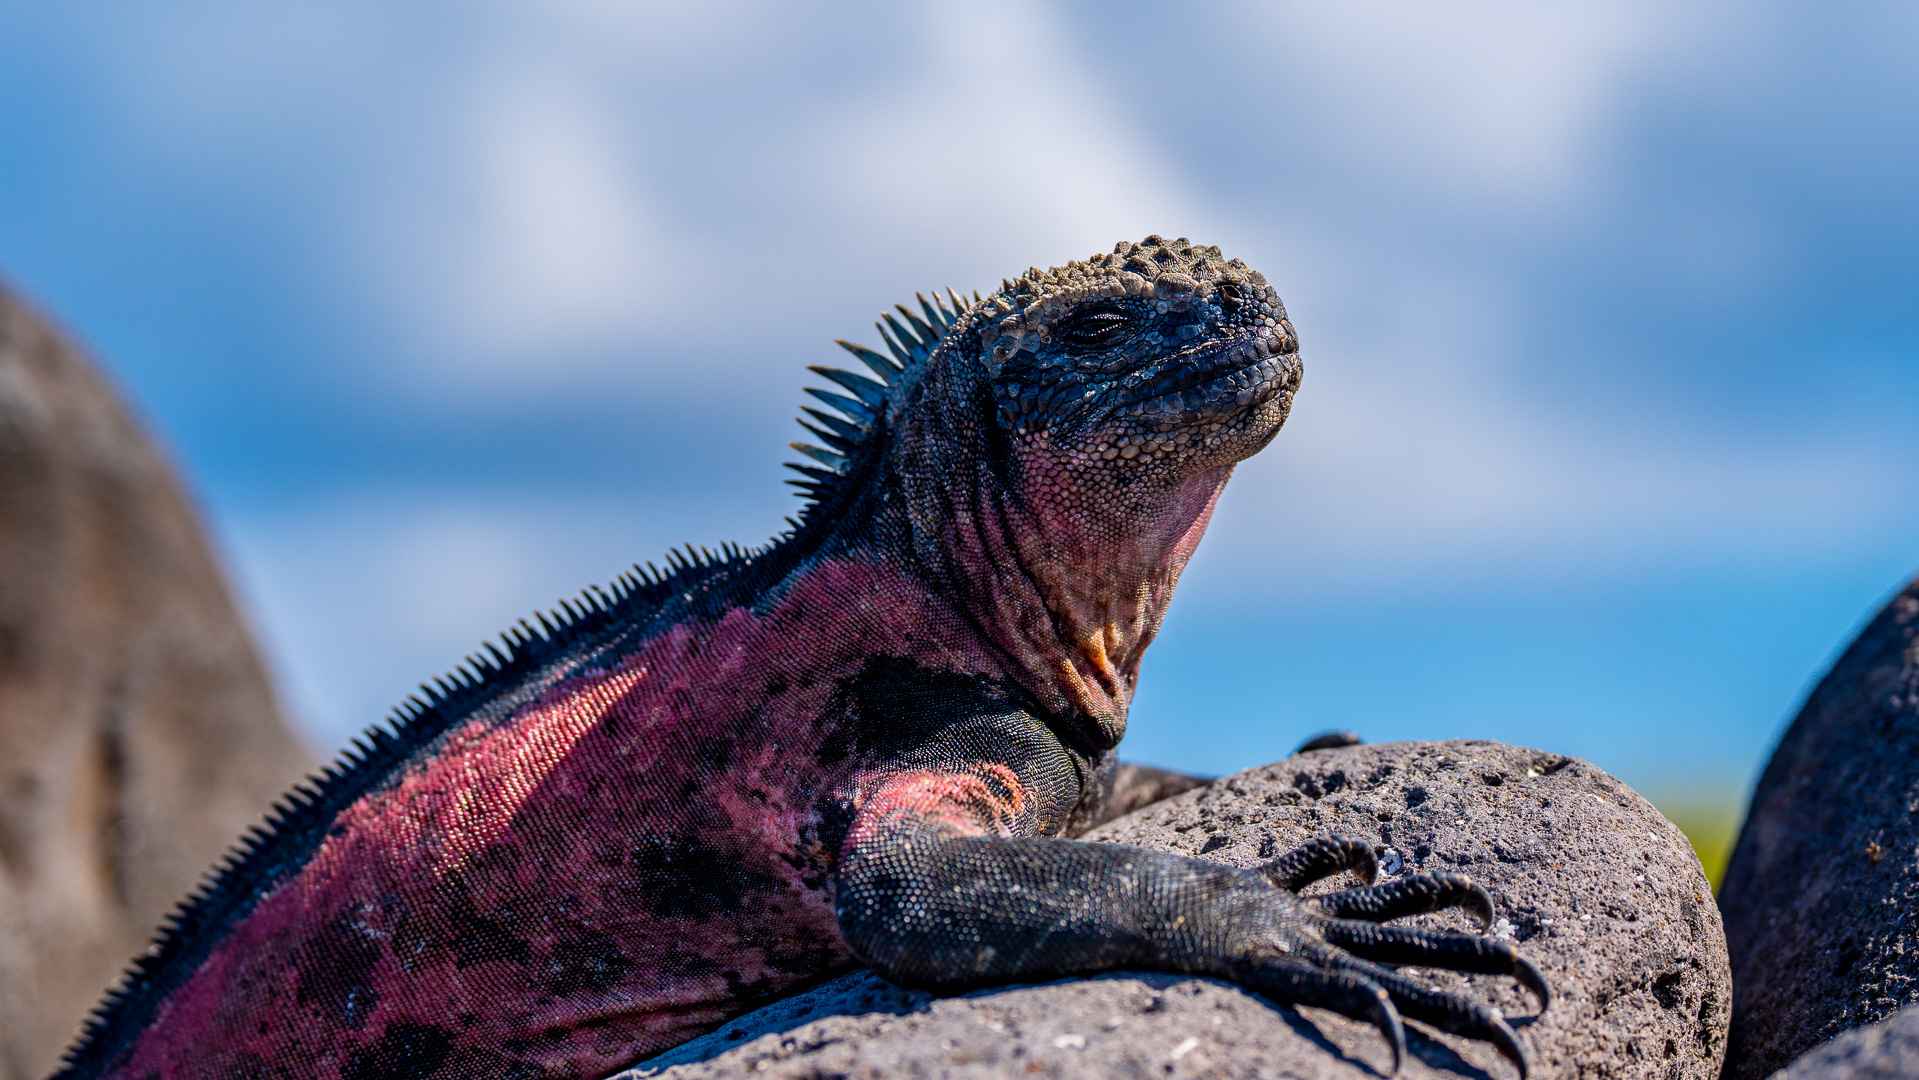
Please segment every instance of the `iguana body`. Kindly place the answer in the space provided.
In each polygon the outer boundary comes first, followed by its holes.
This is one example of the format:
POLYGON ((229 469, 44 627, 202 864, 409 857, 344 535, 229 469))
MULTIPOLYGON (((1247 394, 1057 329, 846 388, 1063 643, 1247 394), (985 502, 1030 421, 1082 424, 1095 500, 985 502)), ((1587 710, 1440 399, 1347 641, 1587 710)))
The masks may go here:
POLYGON ((1051 272, 1032 271, 982 301, 909 313, 892 361, 850 345, 886 383, 816 368, 855 395, 817 394, 845 415, 813 414, 830 449, 802 448, 826 465, 802 482, 814 499, 793 532, 761 550, 678 560, 669 572, 632 577, 441 686, 292 803, 191 903, 96 1018, 61 1078, 600 1077, 813 979, 865 962, 894 980, 948 987, 1127 966, 1231 976, 1276 997, 1367 1015, 1398 1041, 1392 1005, 1518 1052, 1498 1017, 1343 952, 1538 977, 1506 945, 1348 921, 1486 900, 1464 880, 1439 875, 1308 903, 1293 894, 1306 881, 1370 859, 1364 845, 1331 839, 1258 873, 1147 851, 1052 840, 1097 814, 1143 653, 1234 463, 1264 447, 1282 424, 1301 373, 1292 328, 1265 280, 1209 249, 1154 239, 1051 272))

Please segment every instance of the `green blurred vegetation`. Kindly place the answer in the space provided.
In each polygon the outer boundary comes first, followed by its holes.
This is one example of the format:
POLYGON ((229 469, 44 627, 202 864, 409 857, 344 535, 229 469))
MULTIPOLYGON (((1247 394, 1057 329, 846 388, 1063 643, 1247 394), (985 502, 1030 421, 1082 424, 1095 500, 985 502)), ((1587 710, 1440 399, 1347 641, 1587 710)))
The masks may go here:
POLYGON ((1659 811, 1686 834, 1715 892, 1719 886, 1737 834, 1744 808, 1744 794, 1736 790, 1721 789, 1717 790, 1659 791, 1645 794, 1659 811))

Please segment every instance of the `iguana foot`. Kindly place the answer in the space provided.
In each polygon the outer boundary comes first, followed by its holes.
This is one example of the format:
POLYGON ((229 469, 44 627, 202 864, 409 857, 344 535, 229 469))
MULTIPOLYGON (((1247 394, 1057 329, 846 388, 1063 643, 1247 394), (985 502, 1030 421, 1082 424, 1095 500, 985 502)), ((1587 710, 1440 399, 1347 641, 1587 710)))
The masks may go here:
POLYGON ((1367 886, 1298 899, 1275 914, 1263 929, 1270 951, 1243 960, 1233 976, 1245 985, 1282 1004, 1323 1007, 1376 1026, 1393 1048, 1395 1073, 1406 1051, 1401 1014, 1448 1032, 1487 1042, 1515 1064, 1522 1079, 1528 1075, 1528 1061, 1511 1027, 1496 1010, 1462 995, 1425 986, 1395 970, 1399 964, 1512 976, 1538 996, 1542 1013, 1551 1000, 1544 975, 1508 941, 1481 935, 1382 925, 1388 919, 1457 907, 1471 913, 1484 929, 1492 923, 1494 902, 1486 890, 1461 873, 1424 872, 1375 886, 1377 860, 1371 844, 1353 837, 1329 836, 1315 839, 1257 869, 1270 883, 1293 894, 1314 882, 1351 868, 1367 886))

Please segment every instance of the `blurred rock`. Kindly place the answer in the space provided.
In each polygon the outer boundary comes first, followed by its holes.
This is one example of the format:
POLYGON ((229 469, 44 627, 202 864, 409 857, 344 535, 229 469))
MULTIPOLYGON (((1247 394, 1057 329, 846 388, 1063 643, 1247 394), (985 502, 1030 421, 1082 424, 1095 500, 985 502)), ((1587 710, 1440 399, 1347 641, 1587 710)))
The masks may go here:
MULTIPOLYGON (((1383 871, 1462 870, 1488 886, 1499 903, 1500 932, 1512 933, 1553 982, 1557 997, 1549 1011, 1521 1031, 1539 1078, 1711 1080, 1720 1072, 1731 995, 1723 935, 1702 873, 1683 834, 1623 784, 1583 761, 1483 741, 1341 747, 1305 753, 1152 806, 1088 834, 1089 839, 1140 844, 1250 867, 1314 835, 1337 831, 1368 837, 1390 848, 1383 871)), ((631 1075, 689 1080, 703 1077, 1276 1076, 1318 1080, 1373 1080, 1390 1065, 1390 1051, 1372 1029, 1319 1009, 1277 1009, 1227 983, 1135 972, 941 998, 901 991, 862 971, 744 1017, 649 1062, 631 1075)), ((1514 1070, 1489 1047, 1409 1023, 1408 1079, 1445 1073, 1509 1079, 1514 1070)), ((1518 1018, 1532 1015, 1533 1002, 1511 979, 1422 971, 1433 983, 1466 990, 1518 1018)), ((1461 927, 1464 916, 1449 912, 1408 921, 1461 927)))
POLYGON ((1919 1006, 1912 1006, 1893 1014, 1891 1018, 1871 1026, 1853 1030, 1808 1053, 1774 1076, 1774 1080, 1912 1080, 1919 1077, 1919 1006))
POLYGON ((1919 586, 1916 580, 1879 613, 1820 683, 1774 753, 1756 789, 1720 892, 1737 990, 1728 1055, 1728 1080, 1759 1080, 1847 1029, 1875 1023, 1912 1001, 1919 974, 1919 949, 1913 948, 1912 911, 1919 898, 1919 624, 1919 586))
POLYGON ((311 765, 309 757, 282 721, 264 670, 190 505, 165 461, 93 368, 19 299, 0 287, 0 1078, 30 1080, 48 1073, 102 992, 147 943, 162 916, 281 791, 311 765))

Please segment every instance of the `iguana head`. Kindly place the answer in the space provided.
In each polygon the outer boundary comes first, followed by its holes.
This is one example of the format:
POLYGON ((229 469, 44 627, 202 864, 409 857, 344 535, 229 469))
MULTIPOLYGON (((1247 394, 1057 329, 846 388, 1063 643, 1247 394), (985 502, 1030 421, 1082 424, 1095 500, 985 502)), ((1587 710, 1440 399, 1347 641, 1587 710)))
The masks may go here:
POLYGON ((1139 664, 1233 465, 1267 445, 1286 417, 1301 371, 1294 332, 1278 297, 1262 276, 1213 248, 1150 237, 1050 271, 1031 270, 982 299, 929 303, 880 329, 895 358, 841 342, 885 381, 815 367, 855 397, 813 391, 845 416, 812 412, 828 449, 795 445, 829 469, 802 468, 822 510, 863 494, 897 493, 913 557, 1025 668, 1025 681, 1046 699, 1096 719, 1099 743, 1118 740, 1139 664))
POLYGON ((1183 475, 1236 462, 1258 451, 1278 432, 1300 375, 1296 338, 1276 292, 1238 260, 1222 260, 1218 249, 1149 237, 1142 244, 1120 243, 1113 253, 1048 271, 1031 271, 986 300, 979 340, 997 368, 992 387, 1000 422, 1011 441, 1046 446, 1050 455, 1081 476, 1103 472, 1128 487, 1148 474, 1183 475))

